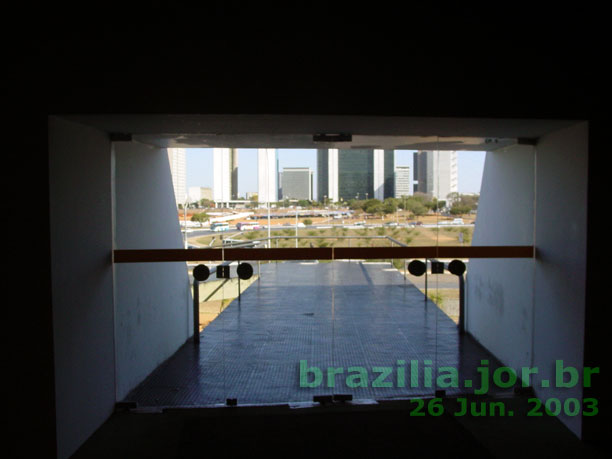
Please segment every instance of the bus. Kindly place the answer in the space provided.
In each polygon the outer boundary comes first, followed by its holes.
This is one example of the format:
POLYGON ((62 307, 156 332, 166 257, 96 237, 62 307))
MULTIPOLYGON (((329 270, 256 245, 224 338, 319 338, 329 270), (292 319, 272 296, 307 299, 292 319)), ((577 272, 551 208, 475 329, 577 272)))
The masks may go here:
POLYGON ((261 228, 258 222, 240 222, 236 224, 236 227, 239 231, 256 230, 262 229, 261 228))
POLYGON ((215 222, 213 223, 212 223, 210 228, 212 232, 213 231, 217 232, 228 231, 230 230, 229 225, 227 222, 215 222))

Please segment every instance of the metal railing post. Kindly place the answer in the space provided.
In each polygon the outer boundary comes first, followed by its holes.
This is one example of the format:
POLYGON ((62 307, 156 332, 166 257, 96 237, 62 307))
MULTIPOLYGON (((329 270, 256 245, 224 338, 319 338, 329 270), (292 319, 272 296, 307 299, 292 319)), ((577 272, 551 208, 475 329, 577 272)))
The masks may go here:
MULTIPOLYGON (((241 279, 239 275, 238 277, 238 298, 239 304, 241 301, 241 282, 240 284, 241 279)), ((240 261, 238 261, 238 266, 240 265, 240 261)))
POLYGON ((428 259, 426 259, 425 262, 425 303, 427 303, 428 293, 428 271, 427 269, 428 259))
POLYGON ((465 283, 463 274, 458 276, 459 278, 459 317, 458 321, 459 331, 460 335, 465 333, 465 283))
POLYGON ((199 325, 199 282, 194 277, 193 284, 193 320, 194 344, 200 344, 199 325))

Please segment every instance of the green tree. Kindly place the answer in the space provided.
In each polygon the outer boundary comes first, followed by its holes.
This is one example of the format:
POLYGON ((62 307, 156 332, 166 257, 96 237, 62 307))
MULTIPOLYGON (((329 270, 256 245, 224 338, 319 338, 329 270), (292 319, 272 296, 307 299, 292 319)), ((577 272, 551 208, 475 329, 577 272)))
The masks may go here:
POLYGON ((363 200, 351 199, 348 203, 350 209, 353 210, 364 210, 365 205, 365 201, 363 200))
POLYGON ((447 198, 449 202, 451 205, 459 201, 460 199, 460 194, 457 192, 452 192, 447 195, 447 198))
POLYGON ((370 199, 364 202, 363 209, 366 213, 372 214, 376 214, 383 213, 384 211, 383 203, 377 199, 370 199))
POLYGON ((413 196, 412 195, 412 199, 421 203, 424 204, 431 201, 432 200, 431 196, 425 193, 419 192, 415 192, 413 196))
POLYGON ((208 221, 210 219, 209 215, 204 212, 199 212, 192 215, 191 220, 191 221, 200 223, 200 226, 202 226, 204 222, 208 221))
POLYGON ((470 212, 471 208, 469 206, 458 204, 453 204, 453 205, 450 210, 451 215, 462 215, 470 212))
POLYGON ((476 210, 478 206, 479 198, 479 194, 470 194, 450 193, 448 196, 449 201, 452 202, 452 206, 456 206, 465 207, 469 208, 468 213, 470 209, 471 210, 476 210))
POLYGON ((383 210, 385 214, 389 214, 394 213, 397 211, 398 207, 398 202, 399 201, 394 198, 390 197, 384 200, 383 205, 383 210))
POLYGON ((434 197, 430 202, 425 203, 425 206, 431 210, 435 212, 439 211, 440 210, 446 206, 446 201, 440 200, 434 197))
POLYGON ((418 217, 427 214, 428 210, 426 206, 421 203, 417 202, 411 207, 413 208, 409 209, 412 214, 418 217))

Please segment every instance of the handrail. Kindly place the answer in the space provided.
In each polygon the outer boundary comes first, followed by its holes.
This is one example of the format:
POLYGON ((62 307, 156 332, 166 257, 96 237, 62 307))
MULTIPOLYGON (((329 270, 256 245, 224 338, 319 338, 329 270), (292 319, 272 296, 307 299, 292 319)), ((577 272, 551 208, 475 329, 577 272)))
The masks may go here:
POLYGON ((119 249, 113 251, 113 263, 169 262, 198 261, 211 261, 230 260, 234 261, 253 260, 267 261, 282 260, 323 260, 346 259, 413 259, 436 258, 534 258, 536 249, 532 246, 401 246, 399 247, 351 247, 297 248, 269 248, 265 249, 231 248, 173 249, 143 249, 139 250, 119 249))

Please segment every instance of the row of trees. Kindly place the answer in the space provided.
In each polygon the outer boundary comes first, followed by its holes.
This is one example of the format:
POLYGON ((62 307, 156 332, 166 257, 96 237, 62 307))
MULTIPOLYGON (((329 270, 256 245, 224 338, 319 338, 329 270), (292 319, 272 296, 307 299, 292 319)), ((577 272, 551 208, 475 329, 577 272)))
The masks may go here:
POLYGON ((468 213, 473 210, 477 210, 479 199, 479 195, 465 194, 456 193, 456 192, 454 193, 450 193, 447 197, 452 203, 450 209, 450 213, 454 215, 458 215, 468 213))
POLYGON ((388 214, 396 212, 398 210, 405 210, 416 216, 424 215, 431 211, 436 211, 446 207, 446 201, 439 200, 432 198, 425 194, 418 193, 412 196, 407 196, 400 198, 386 198, 383 202, 377 199, 359 200, 350 200, 348 204, 351 209, 358 211, 360 210, 370 214, 388 214))
MULTIPOLYGON (((310 209, 319 208, 323 206, 323 204, 317 201, 303 200, 296 200, 298 201, 286 199, 284 201, 280 201, 275 203, 277 207, 286 208, 293 206, 298 206, 304 208, 310 209)), ((258 202, 256 198, 251 200, 249 204, 247 204, 247 208, 258 208, 258 202)))
MULTIPOLYGON (((214 207, 214 201, 207 199, 200 199, 202 200, 191 202, 192 203, 187 203, 187 207, 190 208, 210 208, 214 207)), ((178 207, 179 209, 183 209, 184 207, 182 203, 178 203, 178 207)))
MULTIPOLYGON (((447 208, 447 202, 451 203, 449 211, 452 215, 465 214, 477 209, 479 196, 456 193, 451 193, 447 196, 447 200, 440 200, 423 193, 417 193, 413 195, 400 198, 387 198, 383 201, 374 198, 365 200, 352 199, 347 202, 339 202, 335 205, 346 205, 353 210, 360 211, 370 214, 386 214, 395 213, 398 209, 408 211, 416 216, 422 216, 431 211, 436 212, 447 208)), ((276 203, 277 207, 285 208, 295 205, 304 208, 319 208, 324 205, 317 201, 302 200, 292 201, 286 200, 276 203)), ((207 208, 214 207, 214 201, 203 199, 190 206, 197 208, 207 208)), ((256 208, 258 203, 255 197, 246 207, 256 208)), ((179 208, 183 207, 179 203, 179 208)))
POLYGON ((426 214, 431 211, 436 212, 447 208, 447 202, 451 202, 449 212, 454 215, 464 214, 477 209, 478 203, 478 195, 467 195, 456 193, 449 194, 448 201, 435 198, 423 193, 416 193, 413 195, 400 198, 386 198, 383 202, 377 199, 359 200, 353 199, 348 202, 349 207, 353 210, 360 211, 370 214, 390 214, 400 210, 407 211, 416 216, 421 216, 426 214))

